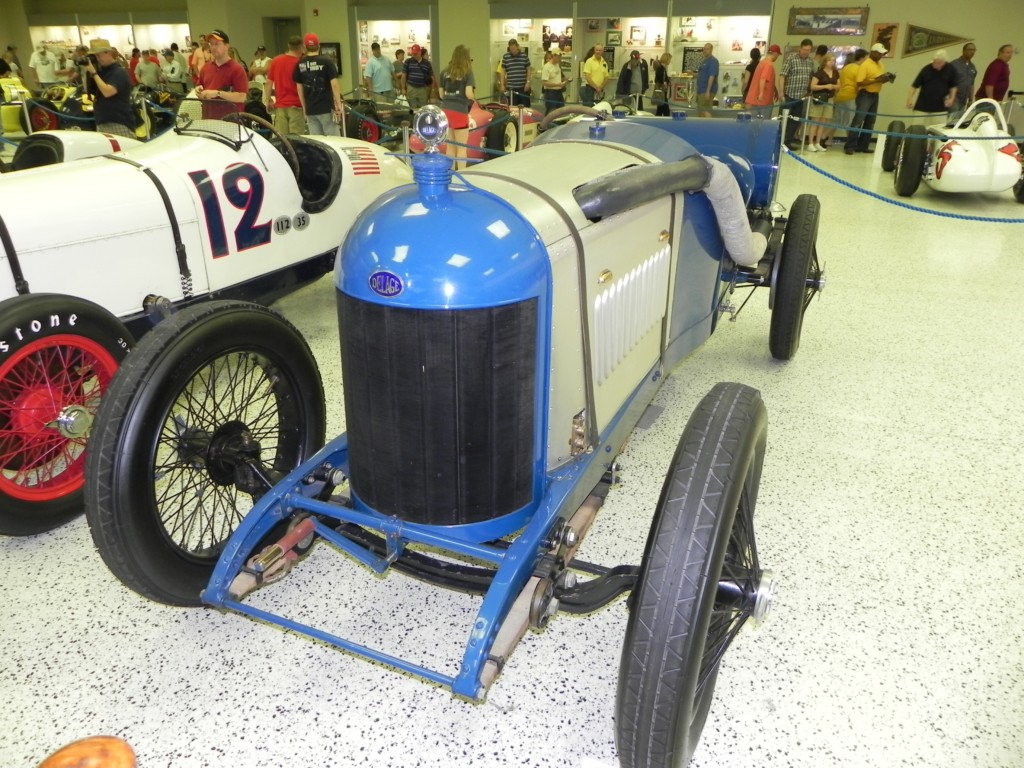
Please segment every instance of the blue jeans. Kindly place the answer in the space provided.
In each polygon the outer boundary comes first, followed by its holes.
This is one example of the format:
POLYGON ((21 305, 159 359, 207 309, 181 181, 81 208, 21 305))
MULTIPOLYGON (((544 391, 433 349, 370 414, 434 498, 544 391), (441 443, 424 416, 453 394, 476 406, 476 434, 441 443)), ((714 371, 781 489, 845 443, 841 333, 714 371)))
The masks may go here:
POLYGON ((851 125, 852 144, 848 139, 847 152, 851 148, 856 151, 868 151, 872 135, 869 131, 874 128, 879 100, 879 94, 865 91, 860 91, 856 98, 856 110, 851 125))

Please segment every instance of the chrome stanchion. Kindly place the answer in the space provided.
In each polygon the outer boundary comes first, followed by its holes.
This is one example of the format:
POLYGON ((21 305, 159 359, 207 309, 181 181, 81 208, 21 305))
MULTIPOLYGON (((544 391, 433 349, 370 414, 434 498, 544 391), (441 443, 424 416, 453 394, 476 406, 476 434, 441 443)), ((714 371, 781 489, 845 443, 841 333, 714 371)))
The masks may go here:
POLYGON ((407 121, 403 121, 401 125, 402 129, 403 143, 403 153, 404 159, 407 164, 411 164, 409 139, 410 133, 410 123, 407 121))
POLYGON ((342 100, 341 105, 340 127, 341 129, 341 135, 347 138, 347 127, 346 110, 349 108, 343 98, 342 100))

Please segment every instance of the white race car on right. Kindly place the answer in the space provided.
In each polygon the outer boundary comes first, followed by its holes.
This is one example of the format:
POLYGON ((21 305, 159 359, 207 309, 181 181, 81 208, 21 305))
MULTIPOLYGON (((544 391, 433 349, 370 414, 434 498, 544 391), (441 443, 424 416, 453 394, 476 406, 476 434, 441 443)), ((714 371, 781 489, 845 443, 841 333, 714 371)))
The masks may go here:
POLYGON ((906 127, 897 122, 889 126, 889 133, 907 133, 903 138, 889 137, 883 152, 882 167, 886 170, 894 170, 895 193, 904 197, 913 195, 922 180, 931 188, 943 192, 999 192, 1012 189, 1017 202, 1024 202, 1021 149, 1015 141, 1013 131, 1008 125, 999 103, 992 99, 982 98, 971 104, 960 119, 951 127, 941 124, 927 126, 913 125, 906 127))

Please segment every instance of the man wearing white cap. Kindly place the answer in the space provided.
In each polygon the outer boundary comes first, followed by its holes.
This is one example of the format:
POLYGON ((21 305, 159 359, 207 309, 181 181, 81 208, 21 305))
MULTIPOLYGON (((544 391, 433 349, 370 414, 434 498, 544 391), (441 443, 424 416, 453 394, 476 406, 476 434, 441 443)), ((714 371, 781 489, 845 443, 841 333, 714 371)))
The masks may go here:
POLYGON ((90 41, 89 58, 88 63, 83 66, 83 77, 88 93, 93 96, 94 102, 93 114, 96 122, 96 131, 103 133, 109 133, 135 139, 135 117, 130 103, 131 83, 127 72, 116 60, 114 50, 106 39, 95 39, 90 41))
POLYGON ((862 61, 857 72, 857 83, 856 112, 853 118, 850 135, 844 151, 847 155, 856 152, 870 152, 871 132, 875 124, 881 86, 895 79, 890 74, 886 73, 880 59, 889 52, 881 43, 875 43, 870 49, 868 57, 862 61))
POLYGON ((922 68, 913 82, 907 98, 907 107, 919 112, 930 113, 938 113, 950 110, 955 101, 957 92, 957 75, 953 68, 947 65, 948 54, 943 48, 934 52, 932 62, 922 68))

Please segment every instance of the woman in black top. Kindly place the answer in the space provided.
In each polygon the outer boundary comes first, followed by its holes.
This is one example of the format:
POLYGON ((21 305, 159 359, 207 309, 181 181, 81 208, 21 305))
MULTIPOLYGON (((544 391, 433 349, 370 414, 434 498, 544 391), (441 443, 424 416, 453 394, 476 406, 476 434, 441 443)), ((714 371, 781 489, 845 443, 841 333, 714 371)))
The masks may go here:
POLYGON ((456 159, 456 169, 465 167, 466 146, 468 139, 469 113, 472 101, 475 97, 475 79, 472 71, 469 49, 463 45, 457 45, 454 50, 448 66, 442 71, 440 81, 441 107, 448 118, 451 141, 446 144, 446 155, 456 159))

